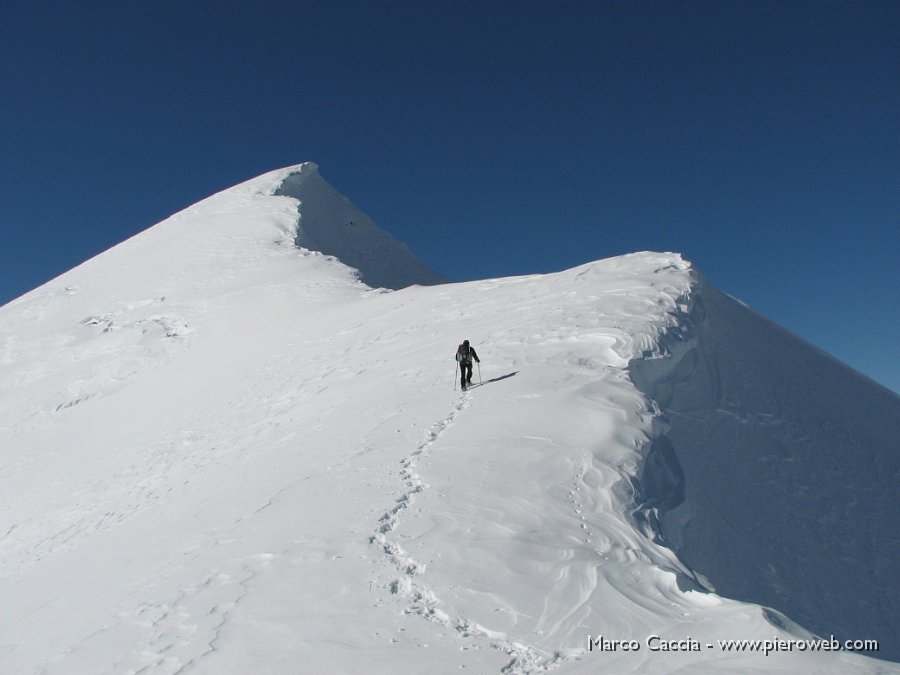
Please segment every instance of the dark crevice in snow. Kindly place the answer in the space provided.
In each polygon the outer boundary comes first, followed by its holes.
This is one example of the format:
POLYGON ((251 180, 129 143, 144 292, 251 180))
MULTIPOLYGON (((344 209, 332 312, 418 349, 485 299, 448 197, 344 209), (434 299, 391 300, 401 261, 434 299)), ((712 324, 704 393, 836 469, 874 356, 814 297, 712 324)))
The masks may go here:
POLYGON ((679 327, 662 338, 658 352, 630 362, 632 382, 659 408, 655 437, 646 449, 645 462, 635 482, 635 521, 650 537, 672 548, 687 567, 710 582, 719 595, 774 608, 766 617, 775 625, 786 620, 779 611, 821 636, 843 639, 878 639, 881 651, 868 655, 900 661, 900 584, 895 571, 900 555, 900 503, 895 496, 900 473, 900 398, 699 280, 692 295, 690 311, 679 318, 679 327))
POLYGON ((667 511, 677 507, 685 500, 685 479, 683 471, 671 442, 666 436, 659 436, 651 440, 644 458, 644 463, 638 480, 641 488, 641 501, 643 509, 652 510, 667 511))

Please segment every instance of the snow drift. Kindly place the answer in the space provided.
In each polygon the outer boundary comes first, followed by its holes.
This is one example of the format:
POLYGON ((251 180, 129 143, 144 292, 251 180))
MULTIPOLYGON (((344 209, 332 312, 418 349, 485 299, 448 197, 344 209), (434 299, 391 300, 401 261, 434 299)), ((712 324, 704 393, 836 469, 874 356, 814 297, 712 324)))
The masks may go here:
POLYGON ((660 341, 659 350, 669 358, 641 358, 632 363, 633 381, 664 411, 664 431, 655 440, 640 482, 649 486, 644 501, 661 534, 689 567, 703 573, 721 595, 776 607, 815 632, 848 638, 863 635, 880 640, 881 656, 900 661, 900 584, 896 581, 900 547, 896 524, 900 515, 896 489, 900 476, 900 398, 701 281, 695 282, 690 311, 681 320, 678 331, 660 341))
POLYGON ((429 286, 440 279, 330 188, 309 164, 270 173, 205 200, 0 309, 0 671, 78 673, 514 672, 899 672, 887 661, 805 647, 768 653, 724 647, 719 640, 812 640, 811 630, 857 639, 880 637, 882 656, 896 654, 896 529, 897 509, 885 488, 896 472, 897 398, 837 365, 711 289, 677 254, 639 253, 552 274, 429 286), (483 356, 479 387, 455 392, 453 351, 467 337, 483 356))

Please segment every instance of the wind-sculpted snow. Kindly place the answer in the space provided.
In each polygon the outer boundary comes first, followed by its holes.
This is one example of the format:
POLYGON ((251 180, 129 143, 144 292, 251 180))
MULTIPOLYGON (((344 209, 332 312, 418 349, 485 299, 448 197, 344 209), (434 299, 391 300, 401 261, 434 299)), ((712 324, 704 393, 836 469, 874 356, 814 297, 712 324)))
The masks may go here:
POLYGON ((357 269, 360 279, 369 286, 397 289, 416 284, 429 286, 449 281, 433 272, 417 259, 407 246, 374 224, 370 218, 345 197, 336 192, 320 175, 315 164, 307 163, 287 174, 273 194, 296 199, 298 219, 295 241, 297 246, 335 256, 345 264, 357 269))
POLYGON ((900 584, 898 580, 900 503, 895 496, 900 470, 900 397, 858 374, 703 283, 679 335, 661 342, 667 357, 634 362, 635 383, 661 405, 667 424, 652 446, 666 449, 645 465, 641 481, 650 518, 658 518, 662 536, 694 570, 703 574, 721 595, 775 607, 820 635, 835 635, 840 639, 877 638, 881 657, 900 661, 900 584))
POLYGON ((898 672, 892 665, 857 655, 810 651, 763 654, 706 647, 727 639, 796 639, 811 635, 785 615, 703 590, 706 581, 665 546, 644 497, 660 509, 693 503, 692 476, 679 442, 666 435, 659 405, 634 385, 635 360, 664 354, 675 336, 689 344, 696 273, 676 254, 643 253, 594 263, 560 273, 388 291, 360 284, 356 272, 331 256, 296 246, 298 200, 272 194, 296 168, 272 173, 212 197, 0 309, 0 666, 3 673, 443 673, 814 672, 853 673, 898 672), (475 388, 456 392, 455 347, 468 338, 482 357, 475 388), (651 651, 652 635, 699 646, 699 651, 651 651), (637 651, 591 649, 599 637, 640 643, 637 651), (650 481, 642 467, 664 467, 650 481))

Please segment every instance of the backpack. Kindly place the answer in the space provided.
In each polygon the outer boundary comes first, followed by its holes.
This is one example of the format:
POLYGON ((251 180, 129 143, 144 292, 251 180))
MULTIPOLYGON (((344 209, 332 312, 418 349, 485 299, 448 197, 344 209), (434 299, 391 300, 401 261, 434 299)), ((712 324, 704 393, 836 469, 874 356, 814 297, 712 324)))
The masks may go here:
POLYGON ((458 348, 456 356, 456 360, 461 363, 471 363, 471 357, 469 351, 469 347, 464 344, 460 344, 458 348))

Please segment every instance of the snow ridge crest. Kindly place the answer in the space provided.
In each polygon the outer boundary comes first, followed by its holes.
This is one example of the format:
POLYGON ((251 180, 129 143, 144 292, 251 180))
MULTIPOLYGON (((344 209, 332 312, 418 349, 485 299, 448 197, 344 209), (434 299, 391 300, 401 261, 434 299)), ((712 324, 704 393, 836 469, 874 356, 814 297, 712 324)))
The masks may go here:
POLYGON ((425 266, 406 245, 379 227, 362 211, 346 197, 338 192, 322 178, 315 163, 308 162, 291 169, 271 194, 291 198, 297 201, 298 220, 295 239, 295 246, 334 256, 347 265, 357 269, 360 280, 370 286, 397 289, 413 285, 436 285, 449 281, 425 266))
POLYGON ((691 288, 687 310, 677 312, 676 323, 659 338, 655 353, 629 363, 630 379, 659 412, 654 436, 644 449, 644 461, 637 479, 636 518, 661 543, 671 547, 694 574, 694 580, 722 596, 775 608, 815 633, 849 639, 862 635, 880 640, 880 658, 900 660, 895 628, 900 622, 900 588, 892 568, 898 549, 896 537, 888 536, 899 516, 893 483, 900 470, 895 440, 900 436, 900 398, 708 285, 699 275, 691 288))

